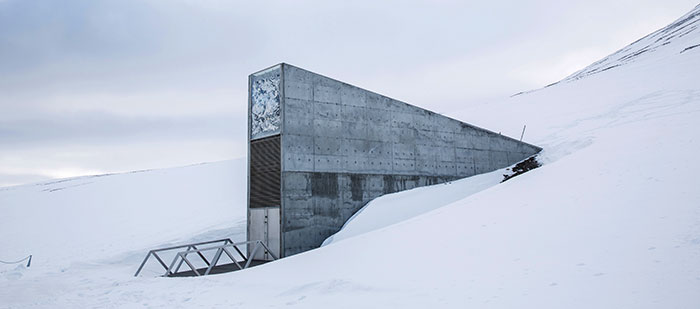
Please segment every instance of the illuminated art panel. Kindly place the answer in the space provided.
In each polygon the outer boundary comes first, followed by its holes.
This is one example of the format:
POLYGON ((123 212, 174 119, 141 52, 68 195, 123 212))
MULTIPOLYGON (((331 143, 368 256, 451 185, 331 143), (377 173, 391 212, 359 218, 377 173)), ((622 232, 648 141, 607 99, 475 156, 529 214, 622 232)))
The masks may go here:
POLYGON ((281 118, 280 99, 280 84, 281 66, 276 66, 267 70, 254 74, 251 79, 251 140, 273 135, 280 133, 281 118))

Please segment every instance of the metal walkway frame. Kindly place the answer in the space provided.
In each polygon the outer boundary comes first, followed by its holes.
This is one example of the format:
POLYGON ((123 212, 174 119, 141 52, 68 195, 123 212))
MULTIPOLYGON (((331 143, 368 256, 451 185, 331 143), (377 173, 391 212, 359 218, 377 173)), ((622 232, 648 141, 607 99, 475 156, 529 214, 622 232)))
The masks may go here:
POLYGON ((134 276, 137 277, 151 256, 155 258, 166 271, 162 276, 166 277, 178 273, 183 263, 187 264, 196 276, 208 275, 217 264, 224 253, 228 256, 231 261, 241 270, 249 267, 255 255, 261 248, 275 260, 279 259, 261 240, 254 240, 235 243, 229 238, 223 239, 201 242, 150 250, 139 267, 134 276), (188 258, 188 255, 196 253, 207 266, 207 267, 202 275, 188 258), (177 253, 168 266, 158 254, 166 251, 170 251, 185 248, 185 250, 177 253), (250 255, 247 257, 239 247, 245 245, 254 245, 250 255), (206 258, 202 252, 216 250, 213 258, 211 262, 206 258), (235 250, 237 254, 242 260, 238 261, 229 249, 235 250), (205 245, 212 245, 214 246, 200 247, 205 245))

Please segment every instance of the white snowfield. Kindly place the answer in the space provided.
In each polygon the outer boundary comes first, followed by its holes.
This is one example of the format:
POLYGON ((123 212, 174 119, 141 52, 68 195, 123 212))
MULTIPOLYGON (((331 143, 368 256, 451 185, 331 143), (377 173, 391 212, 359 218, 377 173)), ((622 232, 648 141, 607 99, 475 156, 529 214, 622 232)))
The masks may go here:
MULTIPOLYGON (((545 148, 540 157, 545 166, 498 184, 500 171, 442 185, 393 194, 373 201, 324 247, 247 270, 198 278, 159 278, 154 264, 139 278, 131 277, 149 248, 208 237, 244 237, 245 171, 242 160, 164 170, 69 180, 64 182, 0 188, 0 259, 16 259, 34 253, 32 267, 13 266, 0 268, 0 307, 21 308, 144 307, 265 308, 269 307, 342 308, 700 308, 700 164, 700 46, 700 20, 700 6, 673 25, 687 30, 628 60, 609 56, 603 71, 599 62, 556 85, 470 110, 462 119, 494 130, 518 133, 527 122, 526 141, 545 148)), ((643 39, 624 49, 626 54, 644 50, 651 40, 643 39)))
POLYGON ((33 265, 28 275, 44 267, 65 268, 78 261, 107 260, 126 253, 125 249, 137 250, 138 255, 144 255, 143 248, 163 245, 165 241, 177 242, 216 229, 227 229, 245 219, 245 208, 246 172, 244 159, 169 169, 142 171, 120 174, 80 177, 0 189, 0 248, 0 261, 33 254, 33 265))

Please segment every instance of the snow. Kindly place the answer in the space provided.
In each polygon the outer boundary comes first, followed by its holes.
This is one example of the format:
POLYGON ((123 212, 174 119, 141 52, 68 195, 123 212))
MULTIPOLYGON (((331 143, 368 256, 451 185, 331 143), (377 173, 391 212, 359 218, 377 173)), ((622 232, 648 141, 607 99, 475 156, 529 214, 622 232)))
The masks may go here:
MULTIPOLYGON (((127 258, 146 255, 143 249, 186 240, 201 234, 215 234, 223 236, 231 234, 245 238, 245 199, 246 177, 245 160, 238 160, 195 165, 180 168, 134 172, 130 173, 81 177, 13 187, 0 188, 0 211, 2 215, 0 233, 1 261, 34 254, 30 274, 41 272, 59 272, 68 268, 77 261, 111 261, 116 256, 127 258)), ((11 266, 0 265, 1 271, 11 266)))
POLYGON ((482 174, 448 183, 418 188, 397 193, 384 195, 371 201, 349 219, 339 232, 326 239, 323 246, 348 238, 404 221, 430 211, 444 206, 473 194, 484 190, 499 183, 504 179, 503 175, 512 173, 504 168, 490 173, 482 174))
MULTIPOLYGON (((700 43, 700 31, 694 30, 627 62, 609 56, 609 64, 623 64, 499 102, 456 112, 454 117, 516 136, 527 122, 526 141, 545 148, 540 157, 543 166, 503 183, 495 183, 502 171, 445 184, 393 194, 373 201, 321 248, 240 272, 196 278, 160 278, 153 271, 137 278, 131 276, 148 249, 157 246, 225 235, 243 238, 245 172, 241 160, 174 169, 76 179, 56 183, 0 188, 0 259, 14 259, 32 253, 36 257, 31 268, 0 268, 0 307, 42 308, 71 307, 164 307, 257 308, 265 307, 338 308, 380 307, 499 308, 700 308, 700 197, 697 156, 700 151, 700 75, 700 48, 685 49, 700 43)), ((629 51, 644 49, 645 39, 628 46, 629 51)))
MULTIPOLYGON (((677 47, 680 40, 681 44, 686 44, 681 38, 686 35, 697 33, 697 29, 700 25, 700 11, 696 8, 669 25, 644 37, 630 45, 614 53, 607 57, 596 62, 564 79, 563 81, 567 82, 583 78, 587 76, 608 70, 633 62, 637 61, 641 58, 654 57, 654 52, 666 45, 671 44, 676 44, 676 48, 667 48, 662 50, 667 52, 674 51, 677 47)), ((694 45, 691 45, 677 51, 681 54, 694 45)))

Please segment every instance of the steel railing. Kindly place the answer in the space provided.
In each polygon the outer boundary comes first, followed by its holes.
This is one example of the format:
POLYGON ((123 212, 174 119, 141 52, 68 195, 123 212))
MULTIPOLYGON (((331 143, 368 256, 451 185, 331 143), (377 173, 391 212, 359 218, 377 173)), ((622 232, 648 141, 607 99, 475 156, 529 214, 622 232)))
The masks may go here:
POLYGON ((153 256, 165 270, 164 276, 169 276, 178 273, 183 263, 187 265, 196 276, 208 275, 214 267, 216 267, 222 255, 226 254, 236 267, 241 270, 249 267, 255 255, 261 248, 275 260, 279 258, 261 241, 256 240, 234 243, 230 238, 216 240, 189 244, 158 249, 150 250, 139 267, 134 276, 138 276, 151 256, 153 256), (202 275, 187 256, 194 253, 208 266, 202 275), (168 266, 158 254, 166 251, 170 251, 183 248, 187 248, 183 251, 178 252, 168 266), (254 245, 250 255, 247 257, 239 247, 245 245, 254 245), (202 252, 216 250, 211 263, 202 252), (242 260, 239 261, 229 249, 234 250, 242 260), (198 248, 198 246, 216 244, 220 243, 219 245, 209 246, 202 248, 198 248))

